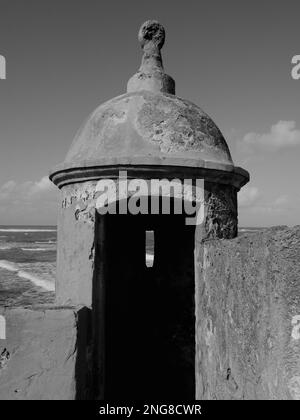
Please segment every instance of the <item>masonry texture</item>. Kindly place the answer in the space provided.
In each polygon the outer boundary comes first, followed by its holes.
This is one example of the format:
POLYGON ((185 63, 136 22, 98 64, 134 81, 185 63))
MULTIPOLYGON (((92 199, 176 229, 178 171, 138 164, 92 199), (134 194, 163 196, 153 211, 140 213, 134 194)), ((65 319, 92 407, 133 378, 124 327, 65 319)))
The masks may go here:
MULTIPOLYGON (((228 240, 216 239, 196 242, 196 366, 196 399, 217 399, 252 400, 267 399, 300 400, 300 230, 299 226, 294 228, 278 227, 228 240)), ((90 310, 86 308, 37 307, 33 308, 1 308, 0 313, 6 320, 6 340, 0 340, 0 400, 46 399, 57 400, 93 399, 93 346, 90 310)))
POLYGON ((0 309, 0 314, 6 318, 6 340, 0 340, 0 400, 74 400, 76 395, 76 364, 78 359, 77 338, 77 312, 72 309, 61 308, 51 309, 39 309, 11 308, 9 309, 0 309))
MULTIPOLYGON (((6 309, 4 315, 7 320, 7 340, 1 341, 0 399, 101 399, 119 396, 129 400, 141 396, 145 399, 192 399, 195 394, 195 371, 197 376, 197 398, 223 398, 239 396, 244 382, 248 384, 248 370, 241 363, 249 364, 248 357, 257 371, 264 365, 264 360, 258 361, 253 349, 277 366, 287 365, 285 351, 274 357, 273 349, 279 350, 278 338, 269 321, 263 321, 263 327, 272 330, 272 340, 267 349, 255 336, 263 330, 257 326, 258 314, 273 314, 270 304, 275 299, 274 290, 270 289, 269 276, 275 276, 275 269, 262 260, 258 279, 249 267, 257 268, 247 242, 243 246, 245 270, 237 252, 238 242, 203 242, 207 239, 229 239, 237 236, 237 193, 249 180, 248 172, 234 165, 225 139, 213 120, 198 106, 175 95, 175 81, 164 72, 160 50, 164 42, 164 28, 156 21, 146 21, 139 31, 139 41, 143 50, 142 65, 128 83, 127 92, 97 107, 79 130, 64 161, 52 171, 50 178, 62 192, 62 203, 59 215, 56 294, 56 307, 49 309, 6 309), (186 225, 183 215, 101 215, 96 212, 97 181, 107 179, 119 180, 119 171, 125 171, 128 179, 204 180, 204 222, 196 227, 186 225), (154 230, 154 266, 149 270, 145 263, 146 230, 154 230), (232 272, 230 282, 223 272, 224 259, 232 272), (219 377, 223 378, 231 391, 221 388, 219 377), (245 320, 239 315, 247 304, 248 311, 245 320), (197 364, 195 368, 195 334, 197 338, 197 364), (248 282, 252 287, 253 299, 249 300, 248 282), (226 308, 231 311, 233 322, 227 313, 226 308)), ((288 381, 290 396, 297 395, 299 384, 293 357, 288 359, 291 371, 288 381)), ((297 291, 284 278, 281 293, 290 293, 291 299, 297 291)), ((277 244, 267 251, 277 260, 277 244)), ((296 313, 292 319, 295 337, 298 333, 296 313)), ((255 395, 244 391, 245 399, 255 395)), ((278 243, 270 235, 269 243, 278 243)), ((279 321, 285 322, 285 318, 277 314, 279 321)), ((294 346, 289 352, 296 355, 294 346)), ((292 311, 288 302, 285 307, 292 311)))
POLYGON ((166 155, 185 158, 203 159, 232 164, 232 160, 226 142, 217 126, 208 115, 197 106, 190 102, 174 96, 155 92, 142 91, 140 92, 128 93, 113 99, 99 106, 91 115, 79 131, 66 158, 65 164, 77 162, 82 165, 82 158, 86 161, 107 158, 129 156, 136 156, 153 157, 158 161, 166 155))
POLYGON ((283 227, 269 229, 260 233, 253 233, 230 240, 211 240, 197 245, 196 260, 196 314, 197 318, 196 335, 196 374, 198 399, 289 399, 300 400, 300 226, 291 229, 283 227))

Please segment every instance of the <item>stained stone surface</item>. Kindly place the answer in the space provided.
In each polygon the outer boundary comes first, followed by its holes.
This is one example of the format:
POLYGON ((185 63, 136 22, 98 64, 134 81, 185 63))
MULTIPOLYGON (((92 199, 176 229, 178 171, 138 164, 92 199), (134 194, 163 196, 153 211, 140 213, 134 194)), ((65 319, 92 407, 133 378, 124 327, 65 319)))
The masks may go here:
MULTIPOLYGON (((234 239, 207 239, 196 243, 196 297, 195 301, 196 315, 196 399, 232 399, 236 400, 267 399, 300 400, 300 226, 294 228, 278 227, 255 233, 246 234, 234 239)), ((42 306, 30 308, 1 308, 0 315, 6 319, 6 338, 1 332, 0 347, 0 400, 11 399, 63 399, 68 400, 93 398, 93 342, 91 333, 90 310, 86 308, 71 307, 67 308, 42 306)))
POLYGON ((41 307, 40 309, 26 309, 22 308, 8 309, 0 309, 0 315, 6 319, 6 340, 0 339, 0 400, 75 400, 76 390, 75 378, 77 354, 77 311, 73 309, 59 308, 46 309, 41 307))
MULTIPOLYGON (((71 184, 64 187, 62 193, 62 202, 58 226, 57 276, 56 287, 56 303, 60 305, 80 305, 91 307, 92 302, 94 270, 97 258, 95 251, 95 238, 97 234, 96 211, 97 199, 99 194, 96 190, 96 180, 84 183, 71 184)), ((204 181, 204 204, 205 220, 196 230, 196 238, 200 241, 206 238, 234 238, 237 234, 237 190, 234 186, 204 181)), ((162 226, 165 223, 162 218, 162 226)), ((145 214, 144 218, 149 217, 145 214)))
POLYGON ((204 225, 202 232, 203 238, 212 238, 229 239, 237 236, 238 223, 237 200, 237 192, 236 188, 230 185, 225 185, 209 182, 205 182, 205 203, 206 215, 204 225))
POLYGON ((65 165, 78 163, 82 165, 84 161, 104 163, 103 159, 107 158, 107 163, 112 162, 112 157, 157 157, 157 162, 166 155, 177 157, 199 159, 223 163, 232 165, 232 161, 228 147, 225 140, 220 131, 210 117, 198 107, 190 102, 169 94, 163 94, 144 90, 142 91, 128 93, 113 99, 99 106, 82 126, 74 140, 65 160, 65 165))
POLYGON ((197 315, 196 338, 196 374, 198 399, 289 399, 300 400, 300 225, 291 229, 284 227, 273 228, 260 233, 253 233, 230 240, 208 240, 202 244, 198 243, 196 251, 196 301, 197 315))
POLYGON ((71 186, 65 188, 62 205, 59 216, 58 223, 57 266, 56 297, 57 305, 75 305, 91 307, 92 301, 92 283, 94 272, 95 255, 94 253, 95 231, 95 202, 92 198, 93 194, 86 183, 83 188, 78 185, 78 189, 71 186))

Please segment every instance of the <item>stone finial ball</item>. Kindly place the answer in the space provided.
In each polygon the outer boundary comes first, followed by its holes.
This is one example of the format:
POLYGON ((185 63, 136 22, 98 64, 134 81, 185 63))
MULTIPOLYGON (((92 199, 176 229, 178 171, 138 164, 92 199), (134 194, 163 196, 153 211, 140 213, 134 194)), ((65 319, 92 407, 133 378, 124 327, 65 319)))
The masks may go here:
POLYGON ((143 48, 147 43, 152 42, 159 49, 161 49, 164 44, 165 38, 165 30, 164 28, 158 21, 154 20, 149 20, 142 24, 139 31, 138 35, 138 39, 142 47, 143 48))

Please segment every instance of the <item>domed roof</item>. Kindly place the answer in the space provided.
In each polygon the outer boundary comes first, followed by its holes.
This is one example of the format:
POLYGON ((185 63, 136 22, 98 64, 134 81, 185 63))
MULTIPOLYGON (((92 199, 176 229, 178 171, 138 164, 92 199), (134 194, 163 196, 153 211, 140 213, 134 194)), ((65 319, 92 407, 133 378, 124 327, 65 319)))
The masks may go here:
POLYGON ((188 101, 175 96, 175 81, 164 72, 160 50, 164 44, 165 34, 164 28, 157 21, 147 21, 141 27, 139 34, 139 40, 144 52, 141 66, 139 70, 129 81, 127 87, 127 93, 112 99, 99 106, 89 117, 79 130, 63 163, 57 167, 51 175, 51 180, 58 172, 74 170, 105 167, 113 165, 118 166, 160 166, 200 168, 207 168, 232 172, 238 172, 244 181, 239 180, 238 184, 246 183, 249 177, 247 172, 239 168, 234 167, 228 146, 221 132, 211 118, 196 105, 188 101))
POLYGON ((99 106, 82 126, 76 136, 65 160, 66 164, 79 165, 86 161, 96 164, 104 164, 106 160, 110 162, 118 158, 127 158, 131 159, 145 157, 161 160, 168 157, 180 158, 209 161, 232 164, 232 160, 226 142, 219 129, 207 114, 194 104, 170 94, 142 90, 140 91, 127 93, 111 100, 99 106))

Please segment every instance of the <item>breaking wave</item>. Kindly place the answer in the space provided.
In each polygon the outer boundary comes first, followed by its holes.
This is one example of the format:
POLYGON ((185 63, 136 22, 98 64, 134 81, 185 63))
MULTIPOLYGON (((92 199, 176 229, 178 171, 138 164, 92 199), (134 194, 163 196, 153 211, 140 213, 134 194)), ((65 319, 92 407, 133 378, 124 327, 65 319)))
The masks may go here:
POLYGON ((18 277, 25 279, 30 281, 37 286, 42 288, 47 291, 55 291, 55 286, 54 282, 49 281, 35 275, 35 274, 22 270, 18 265, 18 264, 4 260, 0 260, 0 268, 5 269, 12 272, 15 272, 18 277))
POLYGON ((37 252, 46 251, 52 251, 52 249, 50 248, 20 248, 24 251, 28 251, 32 252, 39 251, 37 252))

